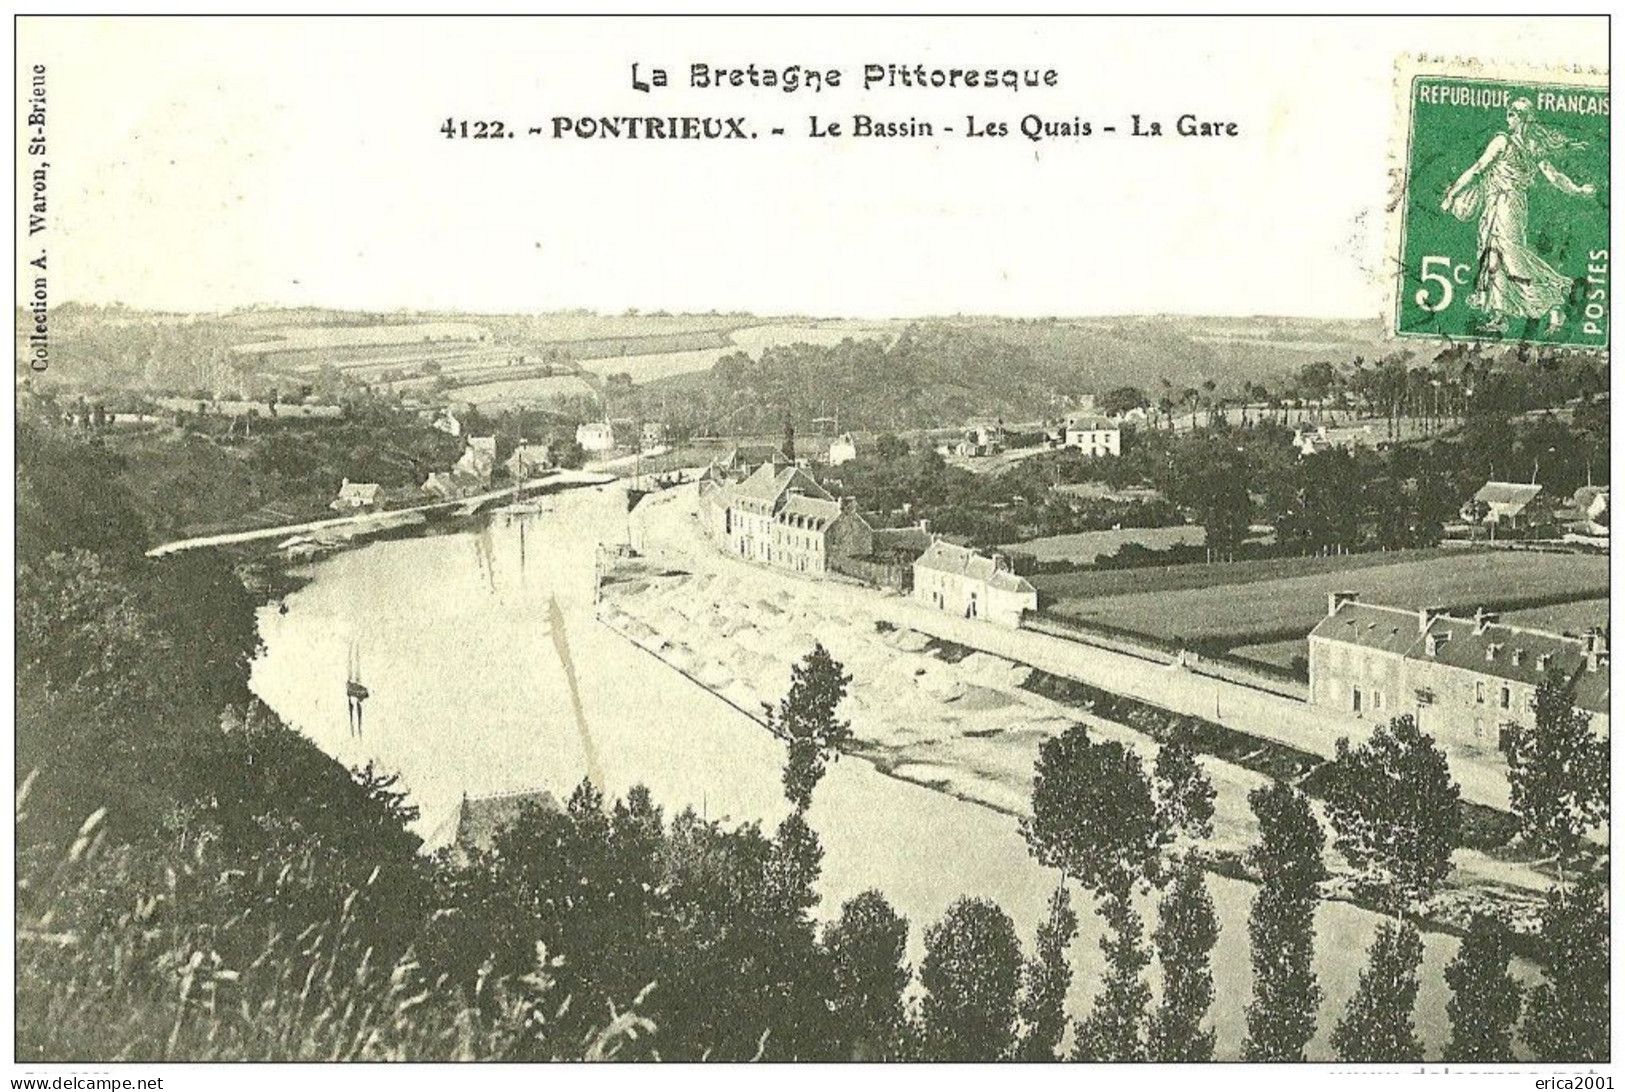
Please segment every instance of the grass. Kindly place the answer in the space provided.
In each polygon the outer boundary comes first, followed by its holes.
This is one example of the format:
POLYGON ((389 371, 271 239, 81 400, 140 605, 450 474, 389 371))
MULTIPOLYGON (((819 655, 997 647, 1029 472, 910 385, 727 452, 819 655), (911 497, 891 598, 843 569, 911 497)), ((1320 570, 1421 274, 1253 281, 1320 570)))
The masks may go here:
POLYGON ((1304 636, 1324 614, 1328 592, 1353 590, 1369 601, 1405 607, 1442 606, 1460 613, 1481 606, 1511 610, 1598 598, 1608 591, 1607 559, 1583 555, 1480 552, 1409 551, 1335 558, 1303 558, 1066 576, 1035 579, 1049 611, 1065 618, 1108 625, 1172 642, 1207 642, 1229 646, 1274 643, 1304 636))
POLYGON ((1173 546, 1200 545, 1205 541, 1204 529, 1198 526, 1185 525, 1157 528, 1127 528, 1054 535, 1001 546, 1002 551, 1024 554, 1041 561, 1069 561, 1081 565, 1093 564, 1100 556, 1114 554, 1124 543, 1132 543, 1151 549, 1166 549, 1173 546))
MULTIPOLYGON (((570 1004, 552 977, 559 962, 538 945, 535 968, 522 976, 483 976, 469 987, 430 979, 409 951, 393 961, 379 960, 354 915, 355 891, 334 917, 289 937, 255 914, 211 906, 204 846, 185 856, 187 872, 153 894, 142 895, 136 881, 152 864, 130 848, 104 846, 99 812, 88 820, 70 849, 60 856, 30 855, 19 861, 16 939, 15 1059, 28 1061, 307 1061, 608 1059, 636 1054, 654 1025, 631 1009, 609 1019, 582 1043, 551 1033, 570 1004)), ((307 869, 295 860, 270 881, 273 897, 294 904, 312 895, 303 885, 307 869)))
POLYGON ((1609 601, 1607 597, 1601 597, 1535 607, 1503 613, 1502 621, 1514 625, 1560 632, 1582 633, 1587 627, 1609 624, 1609 601))
POLYGON ((1328 556, 1285 557, 1256 560, 1163 566, 1039 576, 1033 580, 1043 596, 1059 601, 1074 598, 1091 598, 1147 592, 1166 592, 1227 585, 1237 585, 1331 572, 1344 572, 1371 567, 1449 556, 1460 556, 1462 552, 1439 549, 1423 549, 1328 556))
POLYGON ((573 397, 588 398, 595 393, 592 387, 577 375, 557 375, 553 376, 494 381, 454 388, 447 392, 447 397, 454 401, 466 401, 482 407, 498 407, 510 405, 542 404, 573 397))

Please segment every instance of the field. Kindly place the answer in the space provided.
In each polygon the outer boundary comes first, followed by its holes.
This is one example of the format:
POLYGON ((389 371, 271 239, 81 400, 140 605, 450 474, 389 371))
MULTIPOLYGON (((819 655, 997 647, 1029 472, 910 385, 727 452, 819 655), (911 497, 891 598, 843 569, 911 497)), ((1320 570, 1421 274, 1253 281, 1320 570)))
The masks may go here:
POLYGON ((802 342, 821 345, 833 345, 848 337, 856 338, 887 336, 887 328, 881 325, 844 321, 812 323, 771 323, 742 327, 719 339, 723 343, 709 347, 618 355, 612 354, 579 358, 582 368, 605 375, 624 373, 637 383, 708 370, 723 356, 742 351, 756 358, 769 347, 802 342))
POLYGON ((1205 532, 1201 526, 1185 525, 1153 528, 1126 528, 1050 536, 1001 546, 1001 550, 1011 554, 1025 554, 1039 561, 1070 561, 1080 565, 1092 564, 1101 556, 1114 554, 1123 544, 1132 543, 1159 550, 1188 545, 1201 546, 1205 541, 1205 532))
POLYGON ((570 398, 588 398, 594 394, 593 388, 578 375, 560 375, 496 381, 456 388, 448 394, 454 401, 471 403, 483 411, 493 411, 516 405, 544 405, 570 398))
MULTIPOLYGON (((1215 643, 1226 647, 1283 643, 1303 637, 1324 614, 1328 592, 1355 591, 1368 601, 1407 607, 1442 606, 1460 612, 1483 606, 1516 610, 1599 598, 1608 588, 1607 559, 1595 556, 1434 550, 1169 567, 1034 578, 1046 610, 1060 616, 1144 634, 1166 641, 1215 643)), ((1272 649, 1263 652, 1275 663, 1285 649, 1272 649)))
POLYGON ((1605 597, 1530 608, 1504 613, 1501 620, 1509 624, 1553 631, 1579 633, 1592 626, 1605 626, 1609 624, 1609 600, 1605 597))

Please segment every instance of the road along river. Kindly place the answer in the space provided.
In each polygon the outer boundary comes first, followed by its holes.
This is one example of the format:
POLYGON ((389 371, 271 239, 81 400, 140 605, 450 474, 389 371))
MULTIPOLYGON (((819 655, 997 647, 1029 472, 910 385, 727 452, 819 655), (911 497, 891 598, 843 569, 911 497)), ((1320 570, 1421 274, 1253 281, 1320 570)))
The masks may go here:
MULTIPOLYGON (((690 805, 708 816, 761 821, 770 831, 788 811, 780 788, 781 746, 754 721, 595 620, 593 602, 597 546, 628 540, 624 489, 619 483, 558 494, 549 512, 491 516, 479 529, 447 535, 379 542, 333 556, 309 567, 310 583, 260 614, 264 651, 254 667, 253 688, 270 706, 338 760, 398 771, 423 812, 419 832, 442 844, 461 794, 543 787, 563 798, 595 762, 610 795, 643 782, 669 813, 690 805), (549 621, 556 600, 579 686, 589 738, 583 739, 549 621), (350 735, 344 690, 352 656, 369 691, 362 737, 350 735)), ((876 887, 911 921, 913 957, 919 958, 922 931, 961 893, 989 897, 1010 913, 1029 948, 1056 875, 1033 864, 1011 816, 885 775, 850 755, 833 764, 817 790, 809 817, 825 848, 819 913, 833 917, 843 899, 876 887)), ((1214 957, 1217 998, 1212 1013, 1223 1058, 1239 1052, 1250 985, 1246 917, 1253 889, 1248 883, 1210 876, 1222 932, 1214 957)), ((1354 987, 1362 955, 1380 918, 1346 903, 1325 903, 1319 912, 1317 966, 1325 998, 1312 1056, 1327 1057, 1327 1037, 1354 987)), ((1416 1020, 1433 1057, 1448 1036, 1442 971, 1457 946, 1451 937, 1429 934, 1416 1020)), ((1086 1011, 1101 965, 1098 919, 1085 892, 1073 892, 1084 928, 1072 951, 1074 1014, 1086 1011)))

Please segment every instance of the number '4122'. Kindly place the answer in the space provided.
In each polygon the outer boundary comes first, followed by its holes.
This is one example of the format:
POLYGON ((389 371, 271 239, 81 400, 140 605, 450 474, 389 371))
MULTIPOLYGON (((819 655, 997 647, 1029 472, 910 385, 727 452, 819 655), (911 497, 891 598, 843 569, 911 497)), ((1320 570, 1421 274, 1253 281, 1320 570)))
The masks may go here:
POLYGON ((472 139, 497 139, 513 135, 502 121, 466 120, 448 118, 439 130, 449 139, 459 138, 472 139))

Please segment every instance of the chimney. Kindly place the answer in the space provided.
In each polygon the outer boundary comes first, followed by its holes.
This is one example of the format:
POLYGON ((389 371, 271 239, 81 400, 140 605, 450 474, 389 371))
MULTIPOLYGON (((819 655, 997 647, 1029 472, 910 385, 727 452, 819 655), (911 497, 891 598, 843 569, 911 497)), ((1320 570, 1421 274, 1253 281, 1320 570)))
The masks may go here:
POLYGON ((1421 609, 1418 613, 1419 632, 1426 633, 1434 621, 1446 613, 1446 607, 1428 607, 1421 609))
POLYGON ((1584 638, 1586 663, 1588 672, 1595 672, 1608 663, 1608 637, 1606 631, 1598 627, 1592 627, 1587 630, 1584 638))
POLYGON ((1537 657, 1536 666, 1537 671, 1544 673, 1550 668, 1552 657, 1550 653, 1542 653, 1537 657))
POLYGON ((1008 570, 1008 559, 1003 553, 995 552, 991 554, 991 558, 995 572, 1004 571, 1008 570))
POLYGON ((1497 623, 1500 618, 1499 614, 1480 608, 1475 611, 1474 618, 1474 635, 1482 635, 1490 625, 1497 623))
POLYGON ((1430 657, 1436 657, 1441 646, 1448 641, 1450 636, 1449 631, 1438 633, 1428 633, 1425 640, 1426 654, 1430 657))
POLYGON ((1328 604, 1327 613, 1329 617, 1335 615, 1343 604, 1357 602, 1359 593, 1350 591, 1328 593, 1328 604))
POLYGON ((927 518, 923 518, 918 521, 918 528, 924 533, 929 534, 930 532, 930 520, 927 518))

